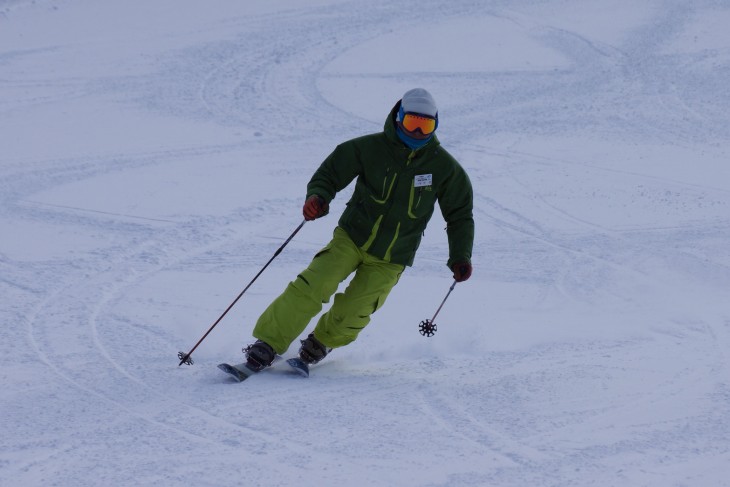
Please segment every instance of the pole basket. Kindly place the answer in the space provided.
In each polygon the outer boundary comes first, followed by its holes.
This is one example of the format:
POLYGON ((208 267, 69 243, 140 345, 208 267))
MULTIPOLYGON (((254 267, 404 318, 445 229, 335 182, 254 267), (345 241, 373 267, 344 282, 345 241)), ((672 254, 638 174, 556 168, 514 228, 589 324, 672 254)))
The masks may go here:
POLYGON ((419 331, 421 335, 428 337, 434 336, 437 330, 437 325, 430 320, 427 319, 420 322, 419 327, 419 331))
POLYGON ((437 330, 437 325, 435 324, 435 320, 444 304, 458 282, 455 279, 453 283, 450 287, 448 292, 434 315, 430 320, 426 319, 426 320, 420 322, 419 327, 419 331, 421 335, 426 337, 430 337, 434 336, 437 330))
POLYGON ((180 364, 178 365, 182 365, 183 363, 187 365, 193 365, 193 361, 189 354, 185 354, 185 353, 181 351, 178 353, 178 357, 180 360, 180 364))

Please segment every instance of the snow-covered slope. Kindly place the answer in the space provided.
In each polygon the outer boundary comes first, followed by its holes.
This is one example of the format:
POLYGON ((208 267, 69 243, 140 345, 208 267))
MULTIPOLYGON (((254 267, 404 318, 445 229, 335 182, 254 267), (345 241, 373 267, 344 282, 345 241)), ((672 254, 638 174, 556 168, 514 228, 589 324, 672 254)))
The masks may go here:
POLYGON ((313 485, 464 486, 727 486, 730 478, 730 94, 730 6, 723 2, 557 0, 471 1, 184 1, 0 0, 0 484, 10 486, 189 485, 204 486, 313 485), (417 85, 431 90, 440 106, 439 138, 469 171, 474 185, 477 233, 472 280, 457 286, 437 319, 439 331, 432 339, 418 335, 418 322, 431 316, 451 285, 443 223, 436 212, 416 261, 356 343, 335 351, 304 380, 275 369, 235 385, 214 365, 239 359, 258 315, 328 240, 348 194, 338 195, 329 217, 308 223, 194 354, 195 365, 178 367, 177 352, 193 345, 301 221, 304 188, 313 171, 339 141, 381 129, 385 116, 404 91, 417 85))

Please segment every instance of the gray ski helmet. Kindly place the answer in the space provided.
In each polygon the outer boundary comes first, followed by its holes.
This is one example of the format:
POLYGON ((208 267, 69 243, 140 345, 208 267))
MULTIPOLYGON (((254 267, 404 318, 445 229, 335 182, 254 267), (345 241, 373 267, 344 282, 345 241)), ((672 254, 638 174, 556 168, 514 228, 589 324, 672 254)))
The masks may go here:
POLYGON ((436 118, 438 112, 434 98, 428 91, 422 88, 415 88, 408 91, 403 95, 401 103, 404 112, 409 113, 417 113, 430 116, 436 118))

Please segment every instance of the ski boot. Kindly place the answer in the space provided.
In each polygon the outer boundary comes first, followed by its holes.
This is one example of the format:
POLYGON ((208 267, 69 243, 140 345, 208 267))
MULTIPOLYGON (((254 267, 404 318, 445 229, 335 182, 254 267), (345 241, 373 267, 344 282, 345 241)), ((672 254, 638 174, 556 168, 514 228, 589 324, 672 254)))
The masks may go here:
POLYGON ((299 357, 288 359, 287 362, 295 372, 305 377, 309 377, 309 365, 319 363, 332 349, 327 347, 314 337, 312 332, 307 338, 301 341, 301 346, 299 352, 299 357))
POLYGON ((301 346, 299 352, 300 359, 307 364, 316 364, 327 356, 326 355, 333 349, 328 348, 315 338, 314 334, 311 332, 305 340, 301 340, 301 346))
POLYGON ((256 342, 248 346, 243 350, 246 356, 246 367, 255 372, 258 372, 272 364, 276 356, 276 353, 270 345, 261 340, 257 340, 256 342))
POLYGON ((276 357, 276 353, 271 346, 261 340, 257 340, 256 342, 244 348, 243 351, 246 357, 246 362, 244 363, 233 365, 226 363, 219 364, 218 368, 231 375, 240 382, 243 381, 267 367, 271 365, 276 357))

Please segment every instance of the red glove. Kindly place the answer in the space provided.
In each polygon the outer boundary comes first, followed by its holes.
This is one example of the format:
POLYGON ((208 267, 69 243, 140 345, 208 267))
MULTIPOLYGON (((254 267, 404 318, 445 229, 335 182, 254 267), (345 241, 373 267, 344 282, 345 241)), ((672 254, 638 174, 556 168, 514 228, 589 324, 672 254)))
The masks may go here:
POLYGON ((318 218, 327 214, 328 210, 328 203, 321 196, 315 195, 311 195, 305 202, 303 209, 303 215, 306 221, 310 221, 318 218))
POLYGON ((462 282, 468 280, 472 273, 472 267, 471 263, 467 262, 459 262, 452 265, 453 277, 457 282, 462 282))

